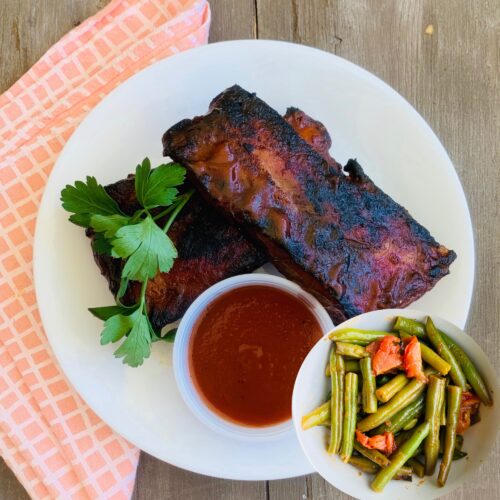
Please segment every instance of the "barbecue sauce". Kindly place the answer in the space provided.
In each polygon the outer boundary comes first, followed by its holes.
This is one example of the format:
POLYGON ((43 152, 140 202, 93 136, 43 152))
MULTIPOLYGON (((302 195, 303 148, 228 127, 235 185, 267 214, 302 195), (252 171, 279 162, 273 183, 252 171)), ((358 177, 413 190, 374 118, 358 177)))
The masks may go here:
POLYGON ((291 399, 295 378, 304 358, 322 334, 320 326, 314 315, 301 299, 274 287, 261 285, 248 285, 229 291, 212 302, 195 325, 189 347, 190 371, 197 391, 208 406, 223 419, 242 425, 256 427, 269 426, 288 420, 291 416, 291 399))

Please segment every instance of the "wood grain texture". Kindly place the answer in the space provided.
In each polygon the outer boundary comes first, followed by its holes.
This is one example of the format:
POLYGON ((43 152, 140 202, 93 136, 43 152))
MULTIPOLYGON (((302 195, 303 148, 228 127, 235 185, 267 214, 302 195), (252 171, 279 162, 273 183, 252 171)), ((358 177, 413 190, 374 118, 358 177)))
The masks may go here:
MULTIPOLYGON (((500 179, 499 158, 500 128, 499 37, 500 3, 496 0, 455 0, 451 1, 411 0, 210 0, 213 16, 210 41, 254 37, 287 40, 317 47, 335 53, 372 71, 399 91, 427 120, 447 149, 461 179, 471 212, 476 238, 476 282, 468 329, 498 367, 500 361, 500 347, 496 336, 500 322, 500 233, 498 227, 500 204, 500 179), (432 36, 424 33, 430 24, 434 27, 432 36)), ((107 0, 0 0, 0 91, 5 90, 41 56, 45 50, 68 30, 106 4, 107 0)), ((326 483, 317 475, 283 481, 251 483, 219 480, 185 472, 142 453, 134 496, 136 500, 179 499, 293 500, 349 498, 326 483)), ((500 444, 497 440, 495 452, 469 484, 447 498, 492 500, 497 498, 500 485, 500 444)), ((25 492, 3 463, 0 467, 0 498, 9 500, 26 498, 25 492)))

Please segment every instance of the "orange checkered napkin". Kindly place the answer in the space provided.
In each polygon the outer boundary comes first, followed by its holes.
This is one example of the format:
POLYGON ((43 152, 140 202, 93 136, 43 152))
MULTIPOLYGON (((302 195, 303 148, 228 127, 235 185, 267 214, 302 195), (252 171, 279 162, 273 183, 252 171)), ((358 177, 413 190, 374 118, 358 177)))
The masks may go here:
POLYGON ((48 177, 56 159, 68 138, 91 109, 116 86, 152 62, 207 41, 210 13, 206 0, 114 0, 100 12, 73 30, 54 46, 16 83, 0 99, 0 453, 32 497, 38 499, 62 499, 129 498, 132 491, 139 452, 101 421, 73 390, 57 365, 42 328, 33 286, 32 260, 33 237, 38 206, 48 177))

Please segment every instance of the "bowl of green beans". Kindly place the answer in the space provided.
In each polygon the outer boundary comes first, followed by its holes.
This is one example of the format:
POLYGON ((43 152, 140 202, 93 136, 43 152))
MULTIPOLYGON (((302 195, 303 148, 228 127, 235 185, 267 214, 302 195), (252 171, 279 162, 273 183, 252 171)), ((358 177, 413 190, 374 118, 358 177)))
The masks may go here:
POLYGON ((488 457, 494 446, 500 420, 500 404, 493 400, 499 389, 498 377, 485 353, 474 340, 458 327, 439 317, 408 309, 394 309, 369 312, 351 319, 336 327, 316 344, 303 362, 295 383, 292 402, 293 423, 302 449, 316 471, 333 486, 357 498, 411 499, 434 498, 448 493, 467 481, 488 457))

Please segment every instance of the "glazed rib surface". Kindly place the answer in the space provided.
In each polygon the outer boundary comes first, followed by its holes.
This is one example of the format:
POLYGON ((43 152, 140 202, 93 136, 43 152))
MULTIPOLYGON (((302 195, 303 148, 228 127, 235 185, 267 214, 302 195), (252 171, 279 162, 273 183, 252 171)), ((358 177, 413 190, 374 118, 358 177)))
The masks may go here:
POLYGON ((213 100, 206 115, 179 122, 167 131, 163 136, 164 153, 188 168, 189 178, 208 202, 229 220, 245 228, 250 237, 264 247, 269 258, 286 275, 316 295, 328 309, 333 319, 338 322, 363 312, 381 308, 404 307, 420 297, 446 275, 456 255, 436 241, 425 228, 414 220, 407 210, 382 191, 368 178, 355 160, 349 160, 342 173, 337 163, 311 147, 286 120, 259 98, 235 85, 223 92, 213 100))

